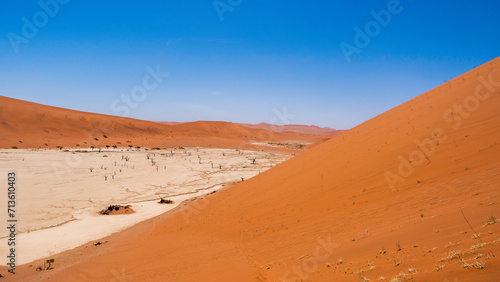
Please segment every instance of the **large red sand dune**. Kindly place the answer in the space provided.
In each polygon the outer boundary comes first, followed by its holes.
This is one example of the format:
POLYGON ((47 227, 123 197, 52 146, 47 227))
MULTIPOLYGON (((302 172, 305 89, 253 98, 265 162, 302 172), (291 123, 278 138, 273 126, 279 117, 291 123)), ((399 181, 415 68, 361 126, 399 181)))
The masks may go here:
POLYGON ((261 148, 257 146, 248 145, 252 142, 297 140, 312 142, 320 140, 324 137, 291 132, 285 133, 272 132, 264 129, 251 129, 227 122, 214 122, 202 121, 178 124, 165 124, 128 118, 95 114, 42 105, 0 96, 0 148, 54 148, 58 146, 67 147, 102 147, 108 146, 126 147, 130 146, 151 147, 196 146, 205 147, 242 148, 261 148))
POLYGON ((278 125, 266 123, 253 124, 243 123, 238 123, 238 124, 249 128, 270 130, 276 132, 295 132, 305 134, 309 134, 331 136, 335 136, 345 131, 346 130, 338 130, 326 127, 320 127, 312 125, 302 125, 292 124, 278 125))
POLYGON ((36 273, 33 267, 21 266, 18 279, 48 279, 56 281, 359 281, 366 278, 376 282, 382 275, 388 282, 392 279, 423 281, 498 281, 500 274, 500 223, 485 225, 491 216, 500 217, 500 58, 475 69, 315 147, 268 171, 225 190, 185 204, 178 209, 108 238, 109 243, 99 247, 90 244, 55 256, 56 262, 53 270, 36 273), (482 236, 474 240, 472 228, 482 236))

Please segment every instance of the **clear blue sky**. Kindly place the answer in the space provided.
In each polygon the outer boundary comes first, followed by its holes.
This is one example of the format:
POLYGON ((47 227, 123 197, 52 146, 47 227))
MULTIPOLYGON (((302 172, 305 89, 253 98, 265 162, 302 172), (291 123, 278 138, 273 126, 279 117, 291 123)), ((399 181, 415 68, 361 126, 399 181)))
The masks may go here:
POLYGON ((41 3, 49 3, 47 12, 37 1, 0 1, 0 95, 56 106, 86 111, 159 121, 219 120, 250 123, 267 122, 284 123, 274 112, 286 110, 289 123, 312 124, 340 129, 350 128, 498 56, 500 48, 500 4, 496 1, 445 1, 401 0, 398 7, 394 1, 294 1, 220 0, 214 8, 214 1, 94 1, 42 0, 41 3), (353 53, 349 63, 340 46, 342 41, 355 47, 355 26, 363 30, 375 19, 371 12, 388 11, 392 19, 383 18, 377 27, 372 24, 370 42, 357 45, 359 53, 353 53), (159 65, 161 71, 170 74, 157 85, 150 79, 146 96, 131 107, 119 100, 123 96, 141 88, 148 74, 147 67, 154 69, 159 65))

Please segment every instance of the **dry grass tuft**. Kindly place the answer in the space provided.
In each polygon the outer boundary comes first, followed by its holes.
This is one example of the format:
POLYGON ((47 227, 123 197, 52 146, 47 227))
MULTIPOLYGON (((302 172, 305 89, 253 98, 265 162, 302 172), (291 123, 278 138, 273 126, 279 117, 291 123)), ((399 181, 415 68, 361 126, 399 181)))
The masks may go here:
POLYGON ((435 270, 438 271, 439 271, 445 267, 447 265, 436 265, 435 270))
POLYGON ((480 243, 473 245, 469 248, 472 250, 481 248, 485 246, 487 244, 483 243, 480 243))
POLYGON ((460 254, 457 251, 453 250, 452 252, 451 250, 448 254, 448 259, 451 260, 455 259, 460 258, 460 254))
POLYGON ((469 263, 464 263, 463 267, 466 268, 475 268, 480 270, 484 269, 485 265, 484 263, 480 262, 473 262, 475 263, 467 264, 469 263))
POLYGON ((500 219, 499 219, 494 216, 490 216, 490 218, 488 220, 484 225, 485 226, 492 225, 498 223, 500 223, 500 219))

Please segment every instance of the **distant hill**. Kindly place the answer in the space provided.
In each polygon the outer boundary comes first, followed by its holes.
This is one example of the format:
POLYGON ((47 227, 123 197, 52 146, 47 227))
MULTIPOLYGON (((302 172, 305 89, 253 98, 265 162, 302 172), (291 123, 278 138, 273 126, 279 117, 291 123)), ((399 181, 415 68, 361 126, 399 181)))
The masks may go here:
POLYGON ((276 132, 295 132, 304 134, 325 135, 334 136, 340 134, 346 130, 338 130, 326 127, 320 127, 313 125, 300 125, 296 124, 278 125, 270 124, 266 123, 252 124, 242 123, 238 123, 238 124, 249 128, 270 130, 276 132))
POLYGON ((35 148, 78 147, 82 148, 111 146, 124 147, 159 147, 194 146, 207 147, 259 149, 263 147, 252 144, 257 142, 299 140, 310 143, 324 139, 319 136, 303 134, 294 132, 273 132, 263 129, 256 129, 245 127, 229 122, 220 122, 202 121, 186 123, 161 123, 114 116, 91 113, 43 105, 11 98, 0 96, 0 148, 35 148))

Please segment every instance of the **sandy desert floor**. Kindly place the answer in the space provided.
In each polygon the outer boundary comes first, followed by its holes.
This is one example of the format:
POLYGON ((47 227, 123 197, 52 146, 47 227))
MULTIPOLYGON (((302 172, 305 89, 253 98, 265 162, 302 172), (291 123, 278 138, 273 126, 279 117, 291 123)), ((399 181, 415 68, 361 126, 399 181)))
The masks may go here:
MULTIPOLYGON (((236 182, 248 179, 290 158, 293 154, 228 149, 180 148, 157 151, 110 149, 99 152, 95 150, 0 150, 0 171, 16 170, 18 176, 17 201, 18 233, 19 246, 18 257, 21 264, 52 255, 109 235, 170 210, 186 199, 210 193, 236 182), (135 212, 131 214, 119 215, 102 215, 98 212, 110 205, 130 205, 135 212), (173 204, 159 204, 160 197, 172 200, 173 204)), ((6 253, 8 230, 1 229, 0 234, 0 252, 6 253)))

